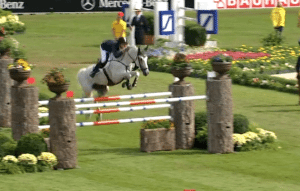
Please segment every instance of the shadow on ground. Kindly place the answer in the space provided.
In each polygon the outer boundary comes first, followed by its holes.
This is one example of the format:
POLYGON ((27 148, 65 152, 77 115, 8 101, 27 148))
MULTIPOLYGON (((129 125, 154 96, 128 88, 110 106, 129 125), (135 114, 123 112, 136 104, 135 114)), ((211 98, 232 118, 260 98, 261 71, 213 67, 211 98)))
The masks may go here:
POLYGON ((79 151, 79 155, 85 156, 88 155, 95 155, 112 154, 110 153, 121 155, 128 155, 133 156, 131 155, 137 156, 154 155, 158 156, 159 155, 165 156, 170 155, 179 155, 177 156, 186 155, 190 155, 209 154, 206 150, 193 149, 189 150, 184 150, 164 151, 159 151, 147 153, 146 152, 142 152, 141 153, 140 148, 102 148, 104 149, 98 148, 93 148, 89 149, 80 149, 79 151))

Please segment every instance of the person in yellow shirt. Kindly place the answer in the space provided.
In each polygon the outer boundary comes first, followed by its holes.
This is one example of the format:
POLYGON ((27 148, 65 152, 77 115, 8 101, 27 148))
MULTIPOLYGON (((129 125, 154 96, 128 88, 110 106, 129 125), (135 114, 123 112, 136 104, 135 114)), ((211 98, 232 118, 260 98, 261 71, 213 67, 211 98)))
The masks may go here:
POLYGON ((282 5, 280 1, 277 2, 277 7, 274 8, 271 13, 271 19, 273 23, 273 26, 275 30, 278 35, 281 35, 282 32, 284 27, 285 27, 285 18, 286 12, 284 8, 283 9, 282 5))
POLYGON ((117 17, 117 18, 112 24, 112 32, 113 36, 115 39, 116 40, 120 38, 121 37, 127 38, 126 37, 126 32, 127 26, 126 22, 122 20, 122 19, 124 15, 124 13, 122 12, 118 12, 117 17))

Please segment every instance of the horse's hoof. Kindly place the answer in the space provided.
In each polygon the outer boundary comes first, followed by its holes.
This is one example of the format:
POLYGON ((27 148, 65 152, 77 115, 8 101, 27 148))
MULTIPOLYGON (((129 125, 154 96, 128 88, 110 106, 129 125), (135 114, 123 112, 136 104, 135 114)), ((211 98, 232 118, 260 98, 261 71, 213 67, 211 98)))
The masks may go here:
POLYGON ((131 90, 132 89, 132 85, 130 84, 128 84, 127 87, 128 90, 131 90))
POLYGON ((137 83, 133 83, 132 85, 133 87, 137 87, 137 83))
POLYGON ((122 84, 122 88, 125 88, 127 84, 125 83, 127 82, 123 82, 122 84))

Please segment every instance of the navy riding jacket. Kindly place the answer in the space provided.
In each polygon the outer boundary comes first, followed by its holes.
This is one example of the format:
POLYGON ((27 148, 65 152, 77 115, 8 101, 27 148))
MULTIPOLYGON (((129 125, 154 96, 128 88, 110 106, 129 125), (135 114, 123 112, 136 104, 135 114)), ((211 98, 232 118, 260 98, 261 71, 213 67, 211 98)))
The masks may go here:
POLYGON ((113 40, 108 40, 104 41, 101 45, 101 48, 106 51, 110 53, 114 53, 113 54, 115 58, 120 58, 118 57, 122 56, 123 52, 121 51, 119 47, 120 45, 121 44, 117 41, 113 40))

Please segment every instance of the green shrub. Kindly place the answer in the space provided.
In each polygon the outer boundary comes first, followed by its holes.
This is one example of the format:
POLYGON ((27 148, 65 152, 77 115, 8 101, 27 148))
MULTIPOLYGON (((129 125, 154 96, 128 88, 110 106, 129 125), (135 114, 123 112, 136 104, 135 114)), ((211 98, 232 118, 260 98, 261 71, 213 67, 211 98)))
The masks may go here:
POLYGON ((7 142, 5 143, 1 146, 6 156, 7 155, 15 155, 15 151, 17 144, 14 142, 7 142))
POLYGON ((14 163, 8 163, 0 162, 0 173, 13 174, 21 174, 25 172, 20 168, 20 166, 18 164, 14 163))
POLYGON ((202 125, 202 130, 197 131, 197 134, 196 135, 194 147, 202 149, 207 149, 207 143, 208 135, 207 124, 203 126, 202 125))
POLYGON ((195 133, 197 133, 197 131, 202 130, 203 130, 203 125, 204 127, 207 123, 207 112, 205 111, 201 111, 203 112, 199 112, 195 113, 195 133))
POLYGON ((2 133, 0 133, 0 146, 1 148, 3 144, 7 142, 14 142, 13 139, 9 137, 2 133))
POLYGON ((154 35, 154 18, 153 14, 146 13, 148 14, 144 14, 144 15, 146 18, 148 22, 149 26, 149 31, 146 33, 149 35, 154 35))
POLYGON ((0 162, 4 156, 6 156, 4 151, 2 147, 0 145, 0 162))
POLYGON ((18 141, 16 149, 16 156, 18 156, 22 154, 32 154, 36 156, 38 156, 42 153, 40 152, 47 152, 47 145, 44 140, 44 139, 41 135, 32 133, 33 134, 29 134, 22 136, 20 140, 18 141))
POLYGON ((263 46, 274 46, 281 45, 283 42, 284 41, 282 36, 279 35, 274 32, 272 33, 270 33, 267 37, 263 38, 261 42, 262 42, 263 46))
POLYGON ((185 43, 189 45, 190 46, 203 46, 205 44, 206 40, 206 29, 201 26, 195 23, 186 22, 185 29, 184 27, 185 35, 185 43))
POLYGON ((234 114, 234 120, 233 124, 234 128, 234 133, 237 133, 242 134, 248 131, 249 127, 249 122, 246 116, 245 116, 241 114, 234 114))
POLYGON ((7 16, 12 14, 12 11, 0 9, 0 17, 5 16, 7 16))
POLYGON ((39 100, 49 100, 51 97, 47 94, 40 92, 39 95, 39 100))

